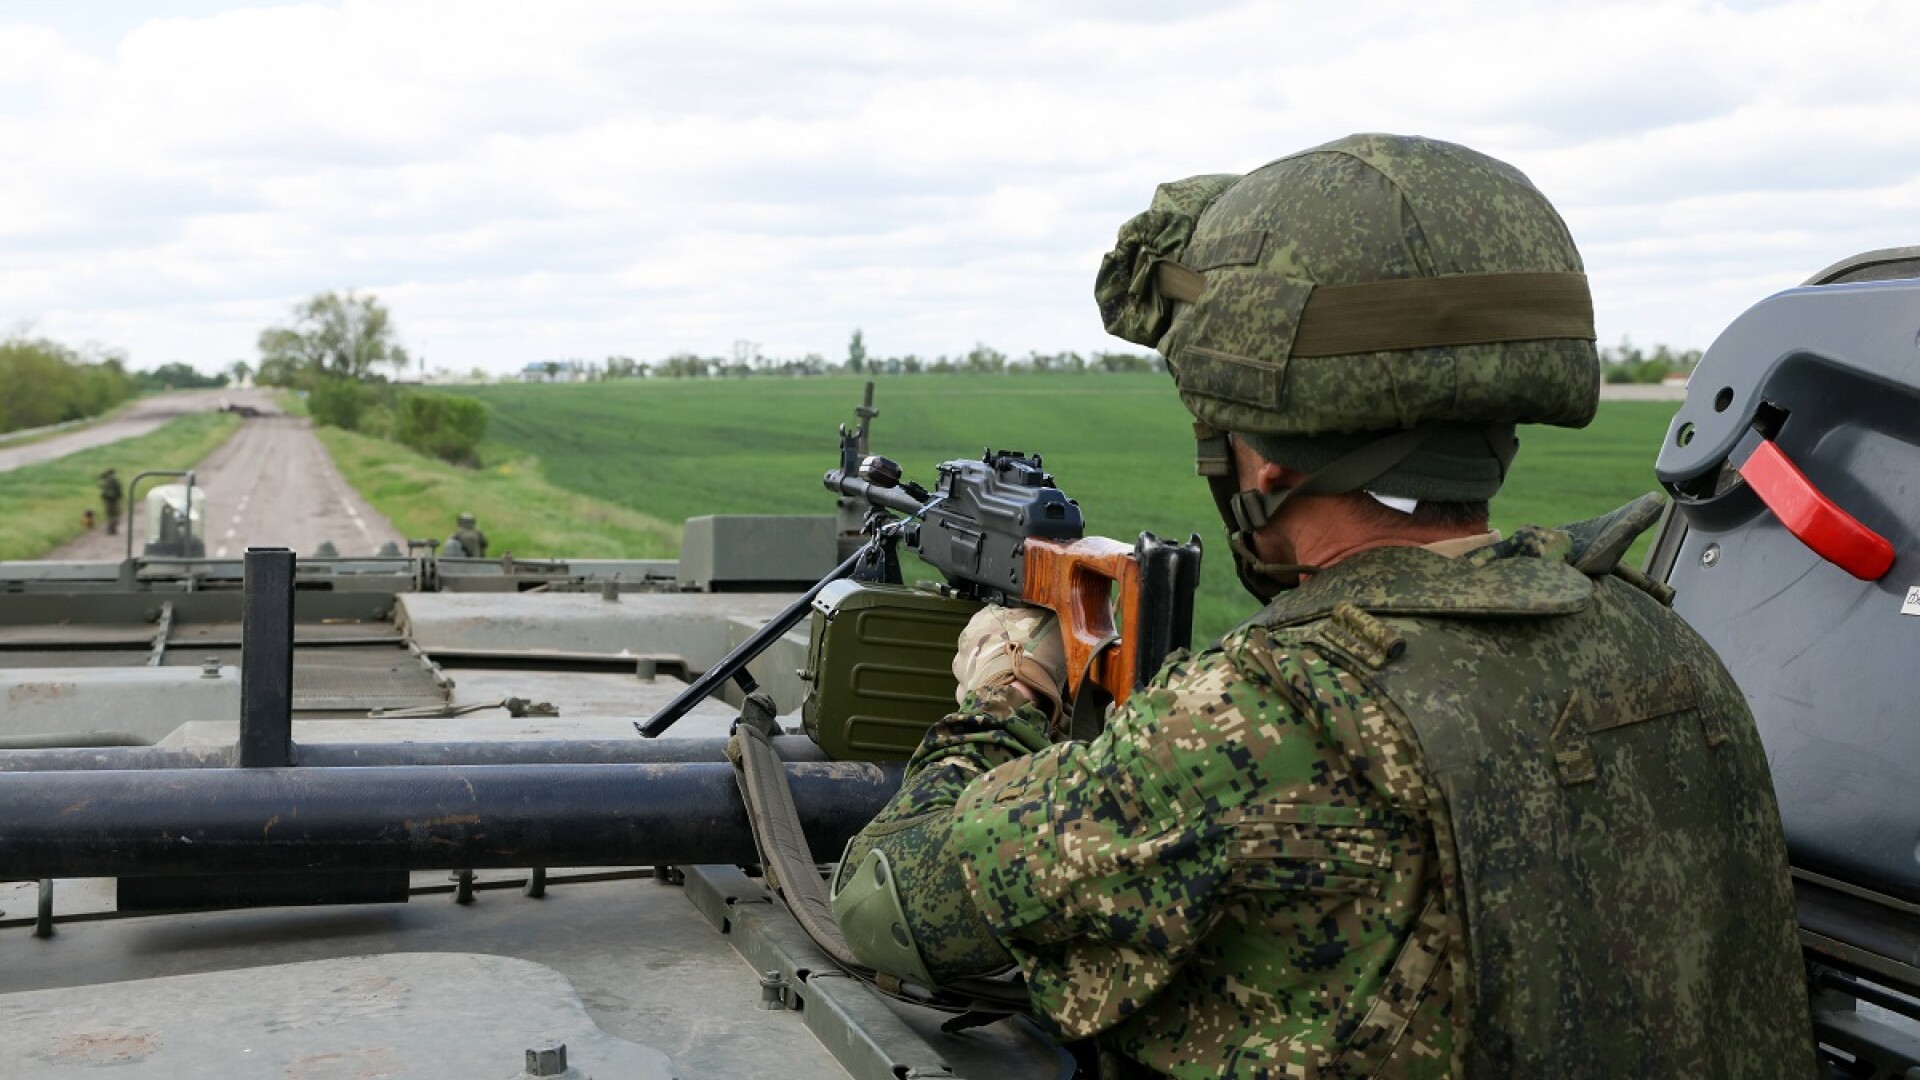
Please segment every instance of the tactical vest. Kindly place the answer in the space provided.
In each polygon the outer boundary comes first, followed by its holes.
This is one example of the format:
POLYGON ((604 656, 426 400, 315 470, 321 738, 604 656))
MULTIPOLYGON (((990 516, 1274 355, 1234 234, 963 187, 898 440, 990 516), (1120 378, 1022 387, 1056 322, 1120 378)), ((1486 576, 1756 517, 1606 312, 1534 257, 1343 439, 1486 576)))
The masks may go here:
POLYGON ((1466 1077, 1737 1078, 1813 1076, 1812 1039, 1782 832, 1764 753, 1745 701, 1710 648, 1663 604, 1671 593, 1615 563, 1648 519, 1648 506, 1638 505, 1564 532, 1526 530, 1501 548, 1458 561, 1416 548, 1368 552, 1315 577, 1255 617, 1278 638, 1319 648, 1376 689, 1383 707, 1421 754, 1428 785, 1440 797, 1433 821, 1457 992, 1456 1039, 1466 1077))

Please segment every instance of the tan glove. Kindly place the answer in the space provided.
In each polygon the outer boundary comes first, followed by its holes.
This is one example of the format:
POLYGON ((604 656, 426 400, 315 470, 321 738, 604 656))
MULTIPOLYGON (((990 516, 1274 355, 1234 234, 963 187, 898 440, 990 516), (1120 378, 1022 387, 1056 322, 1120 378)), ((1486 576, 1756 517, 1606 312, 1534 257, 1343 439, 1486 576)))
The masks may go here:
POLYGON ((1049 713, 1050 720, 1057 720, 1062 712, 1066 666, 1063 642, 1053 614, 1045 609, 988 605, 975 614, 962 632, 952 668, 958 683, 956 699, 963 702, 968 693, 1017 683, 1029 690, 1049 713))

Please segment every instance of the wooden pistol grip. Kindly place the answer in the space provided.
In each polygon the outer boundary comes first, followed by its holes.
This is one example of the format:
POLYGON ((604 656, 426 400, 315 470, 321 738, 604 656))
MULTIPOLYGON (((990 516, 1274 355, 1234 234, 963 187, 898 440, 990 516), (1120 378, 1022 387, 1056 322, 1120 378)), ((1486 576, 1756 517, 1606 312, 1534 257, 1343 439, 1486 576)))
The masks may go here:
POLYGON ((1119 614, 1119 625, 1129 631, 1138 624, 1142 575, 1132 547, 1105 537, 1088 537, 1068 543, 1039 540, 1026 541, 1024 601, 1051 609, 1056 614, 1062 634, 1067 665, 1067 692, 1070 701, 1085 678, 1091 678, 1119 704, 1128 699, 1136 681, 1134 651, 1112 642, 1116 635, 1115 613, 1119 614))

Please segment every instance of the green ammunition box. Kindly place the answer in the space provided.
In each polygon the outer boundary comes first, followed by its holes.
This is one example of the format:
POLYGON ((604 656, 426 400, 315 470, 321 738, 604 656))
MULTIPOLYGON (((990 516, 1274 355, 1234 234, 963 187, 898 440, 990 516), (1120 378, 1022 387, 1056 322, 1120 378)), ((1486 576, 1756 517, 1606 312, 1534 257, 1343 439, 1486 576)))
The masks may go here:
POLYGON ((805 730, 834 760, 905 760, 918 744, 927 727, 954 709, 956 684, 951 668, 960 632, 980 604, 927 589, 841 580, 828 584, 814 601, 808 662, 800 677, 809 685, 801 712, 805 730))

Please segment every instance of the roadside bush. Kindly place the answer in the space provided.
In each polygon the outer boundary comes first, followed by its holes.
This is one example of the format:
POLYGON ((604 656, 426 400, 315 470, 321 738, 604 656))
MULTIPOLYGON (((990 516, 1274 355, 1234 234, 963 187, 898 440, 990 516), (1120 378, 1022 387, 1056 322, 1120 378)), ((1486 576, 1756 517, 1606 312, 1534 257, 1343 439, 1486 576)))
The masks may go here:
POLYGON ((37 427, 96 415, 130 397, 134 389, 121 361, 113 356, 97 361, 51 341, 16 337, 0 340, 0 432, 37 427))
POLYGON ((400 398, 394 425, 394 440, 416 451, 454 464, 473 465, 478 463, 477 448, 486 431, 489 412, 484 404, 471 398, 428 392, 411 392, 400 398))
POLYGON ((322 379, 316 381, 307 400, 308 409, 316 424, 337 427, 347 430, 358 430, 368 402, 368 391, 357 381, 342 379, 322 379))
POLYGON ((365 403, 360 417, 358 432, 391 442, 396 440, 397 425, 396 406, 393 394, 380 395, 374 394, 371 401, 365 403))

